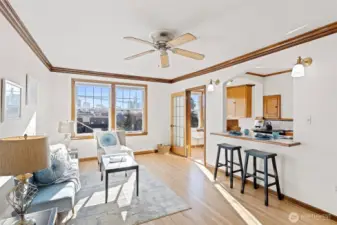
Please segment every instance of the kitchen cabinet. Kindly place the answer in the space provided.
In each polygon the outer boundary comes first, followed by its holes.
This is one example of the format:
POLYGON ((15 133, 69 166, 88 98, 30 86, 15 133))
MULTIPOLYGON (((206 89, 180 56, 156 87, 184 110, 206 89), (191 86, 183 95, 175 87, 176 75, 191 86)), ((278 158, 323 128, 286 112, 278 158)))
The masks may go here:
POLYGON ((269 119, 281 119, 281 95, 274 95, 270 96, 265 96, 263 97, 264 113, 264 118, 269 119))
POLYGON ((250 118, 252 115, 252 89, 253 85, 240 85, 242 86, 228 87, 227 88, 227 118, 231 119, 246 118, 250 118))

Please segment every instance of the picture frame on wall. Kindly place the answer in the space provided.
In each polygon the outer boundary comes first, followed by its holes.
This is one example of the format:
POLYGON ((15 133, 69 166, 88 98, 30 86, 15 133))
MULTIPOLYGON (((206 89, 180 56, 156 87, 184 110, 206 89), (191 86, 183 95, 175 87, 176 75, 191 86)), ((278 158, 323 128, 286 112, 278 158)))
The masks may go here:
POLYGON ((22 87, 18 84, 5 79, 2 79, 1 84, 1 104, 2 108, 1 113, 1 121, 4 122, 5 120, 12 119, 19 119, 21 118, 22 108, 22 87))

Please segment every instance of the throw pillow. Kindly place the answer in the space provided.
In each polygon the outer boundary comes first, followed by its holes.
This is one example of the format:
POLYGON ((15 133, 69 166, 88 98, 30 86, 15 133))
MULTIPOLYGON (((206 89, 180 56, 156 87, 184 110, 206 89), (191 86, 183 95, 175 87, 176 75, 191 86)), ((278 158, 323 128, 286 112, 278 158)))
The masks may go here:
POLYGON ((100 142, 103 147, 109 147, 118 145, 117 137, 113 134, 111 133, 107 133, 103 134, 100 138, 100 142))
POLYGON ((37 186, 45 186, 53 184, 60 178, 63 176, 64 172, 68 170, 71 166, 69 159, 69 156, 67 150, 62 148, 58 148, 60 149, 52 149, 51 154, 51 163, 50 167, 47 168, 34 173, 34 180, 37 186))

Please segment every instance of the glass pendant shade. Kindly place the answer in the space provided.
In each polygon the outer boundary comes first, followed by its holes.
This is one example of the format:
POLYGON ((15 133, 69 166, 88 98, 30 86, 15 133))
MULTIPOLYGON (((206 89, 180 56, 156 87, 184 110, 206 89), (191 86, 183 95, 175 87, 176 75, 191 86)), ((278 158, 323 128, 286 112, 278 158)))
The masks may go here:
POLYGON ((305 75, 304 66, 301 64, 296 64, 293 68, 291 76, 294 77, 303 77, 305 75))

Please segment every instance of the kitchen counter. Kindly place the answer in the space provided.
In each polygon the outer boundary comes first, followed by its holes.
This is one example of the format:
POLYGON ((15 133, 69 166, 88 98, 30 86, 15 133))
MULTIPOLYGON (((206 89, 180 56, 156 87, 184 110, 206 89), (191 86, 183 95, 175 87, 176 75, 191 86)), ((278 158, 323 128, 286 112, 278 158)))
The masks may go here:
POLYGON ((227 137, 237 139, 250 141, 263 143, 268 144, 277 145, 286 147, 290 147, 297 146, 301 144, 300 142, 296 142, 292 140, 288 139, 279 139, 263 140, 259 140, 255 138, 255 137, 251 135, 247 136, 243 135, 241 136, 237 136, 231 135, 227 132, 212 132, 211 135, 215 135, 227 137))

